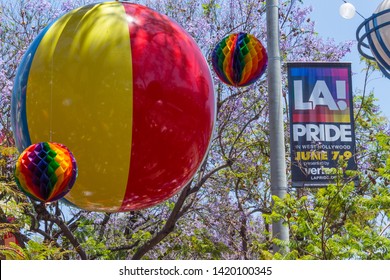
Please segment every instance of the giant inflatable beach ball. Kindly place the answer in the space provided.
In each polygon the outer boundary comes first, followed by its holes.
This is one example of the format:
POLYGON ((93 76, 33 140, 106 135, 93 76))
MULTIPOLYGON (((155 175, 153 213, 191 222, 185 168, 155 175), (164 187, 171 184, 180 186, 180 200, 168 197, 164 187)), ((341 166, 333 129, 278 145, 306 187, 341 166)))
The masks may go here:
POLYGON ((78 164, 78 178, 72 190, 64 197, 69 203, 86 210, 113 212, 137 210, 155 205, 174 195, 190 181, 202 163, 208 150, 215 119, 215 105, 213 84, 207 62, 193 39, 175 22, 166 16, 140 5, 123 2, 108 2, 88 5, 72 11, 57 19, 41 32, 26 52, 18 70, 12 98, 12 125, 18 149, 22 151, 32 143, 55 142, 64 144, 73 152, 78 164))
POLYGON ((229 85, 239 87, 247 86, 257 81, 262 76, 266 69, 268 61, 268 57, 265 49, 261 42, 257 38, 250 34, 241 32, 239 33, 231 34, 222 39, 215 47, 212 53, 212 65, 214 70, 221 81, 229 85))

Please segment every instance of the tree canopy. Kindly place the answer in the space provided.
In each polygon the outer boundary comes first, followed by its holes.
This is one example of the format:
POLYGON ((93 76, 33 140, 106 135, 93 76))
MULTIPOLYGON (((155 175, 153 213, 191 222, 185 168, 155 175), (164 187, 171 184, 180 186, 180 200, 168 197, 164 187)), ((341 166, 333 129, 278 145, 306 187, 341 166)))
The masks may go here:
MULTIPOLYGON (((17 188, 12 175, 17 153, 12 135, 10 120, 11 93, 17 67, 26 49, 39 32, 52 20, 69 10, 92 1, 74 0, 50 1, 46 0, 0 1, 0 143, 0 236, 11 233, 15 235, 18 244, 0 245, 0 255, 10 259, 390 259, 390 133, 388 121, 379 110, 374 92, 367 89, 370 75, 377 69, 371 62, 365 61, 366 83, 364 89, 354 89, 354 105, 358 171, 350 176, 359 175, 360 186, 344 180, 320 189, 290 189, 285 200, 272 197, 270 189, 268 98, 266 75, 253 85, 242 88, 234 88, 221 83, 214 74, 215 91, 217 103, 217 125, 208 156, 192 181, 178 194, 164 203, 148 209, 123 213, 103 213, 83 211, 60 202, 45 206, 29 199, 17 188), (272 237, 272 222, 280 219, 288 226, 290 234, 289 252, 283 255, 272 251, 272 245, 282 242, 272 237)), ((265 1, 253 0, 183 0, 133 1, 146 5, 176 20, 193 36, 209 63, 212 50, 216 43, 230 33, 243 31, 253 35, 266 44, 265 1)), ((352 42, 337 43, 330 39, 323 39, 315 30, 315 25, 310 16, 311 9, 302 1, 280 1, 280 44, 282 56, 285 129, 285 142, 289 144, 286 65, 287 61, 340 61, 353 46, 352 42)), ((287 173, 289 178, 290 150, 286 144, 287 173)), ((343 165, 341 161, 338 173, 342 176, 343 165)))

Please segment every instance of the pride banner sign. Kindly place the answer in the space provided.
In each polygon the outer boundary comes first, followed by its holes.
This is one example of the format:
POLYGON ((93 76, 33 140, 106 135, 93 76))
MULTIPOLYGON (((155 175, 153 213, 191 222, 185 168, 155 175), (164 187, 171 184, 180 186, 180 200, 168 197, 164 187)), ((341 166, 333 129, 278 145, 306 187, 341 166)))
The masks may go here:
POLYGON ((306 62, 304 63, 288 63, 288 78, 290 125, 292 187, 317 187, 326 186, 336 180, 337 176, 331 168, 337 168, 342 161, 347 161, 347 170, 356 170, 355 151, 355 141, 352 96, 351 75, 351 63, 328 63, 306 62))

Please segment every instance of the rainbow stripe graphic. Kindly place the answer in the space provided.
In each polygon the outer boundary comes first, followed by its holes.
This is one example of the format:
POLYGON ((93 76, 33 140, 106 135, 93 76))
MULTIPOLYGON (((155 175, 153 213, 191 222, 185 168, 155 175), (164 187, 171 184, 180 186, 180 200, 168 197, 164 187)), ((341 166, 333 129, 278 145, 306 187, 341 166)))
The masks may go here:
POLYGON ((13 130, 18 149, 22 151, 32 143, 52 141, 65 144, 76 157, 79 171, 77 181, 65 198, 70 203, 85 210, 110 212, 129 211, 153 206, 174 195, 190 181, 201 164, 207 153, 215 121, 215 103, 213 82, 208 64, 196 43, 177 23, 165 16, 143 6, 126 2, 107 2, 87 5, 67 13, 48 26, 35 40, 27 51, 18 70, 12 100, 12 118, 13 130))
POLYGON ((77 175, 77 168, 76 161, 72 153, 63 144, 43 142, 42 143, 34 144, 30 146, 20 155, 16 164, 15 174, 16 182, 20 189, 30 197, 46 203, 55 201, 66 195, 71 189, 75 182, 77 175))
MULTIPOLYGON (((330 92, 336 104, 342 104, 344 105, 336 110, 331 110, 327 105, 320 105, 311 110, 300 110, 294 107, 294 102, 292 102, 292 123, 351 123, 351 109, 350 82, 349 68, 342 67, 310 67, 310 63, 308 67, 290 67, 289 72, 290 80, 291 84, 294 80, 301 80, 303 85, 302 91, 303 95, 303 99, 306 103, 310 99, 310 95, 318 81, 324 81, 330 92), (340 90, 337 89, 337 81, 342 81, 345 86, 343 93, 345 93, 340 95, 340 90)), ((297 97, 297 92, 289 92, 295 96, 290 100, 295 100, 297 97)))
POLYGON ((220 79, 226 84, 240 87, 249 85, 253 83, 262 76, 266 68, 268 60, 266 50, 258 39, 252 35, 245 33, 238 33, 236 34, 232 34, 226 37, 219 42, 214 49, 212 55, 212 65, 214 70, 220 79))

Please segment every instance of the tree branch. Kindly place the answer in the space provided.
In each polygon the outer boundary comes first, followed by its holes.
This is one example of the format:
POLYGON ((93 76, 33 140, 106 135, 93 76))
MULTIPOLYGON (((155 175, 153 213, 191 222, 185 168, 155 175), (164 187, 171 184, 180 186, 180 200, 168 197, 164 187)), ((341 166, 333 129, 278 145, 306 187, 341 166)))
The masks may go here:
POLYGON ((174 208, 170 214, 163 228, 153 237, 139 248, 133 256, 132 259, 137 260, 141 259, 146 253, 159 243, 174 230, 176 223, 188 210, 192 205, 193 202, 188 204, 182 208, 188 196, 192 194, 197 192, 206 181, 214 174, 220 170, 229 166, 232 162, 227 162, 227 163, 216 168, 207 174, 191 189, 192 180, 185 186, 175 204, 174 208))
POLYGON ((147 242, 140 247, 138 249, 132 258, 134 260, 138 260, 142 258, 147 252, 159 243, 168 235, 173 231, 177 220, 179 219, 180 210, 189 194, 192 181, 190 181, 181 192, 179 197, 170 215, 163 228, 152 238, 147 242))
POLYGON ((86 260, 87 256, 85 252, 76 238, 65 223, 65 222, 55 216, 50 214, 46 209, 44 204, 39 204, 41 205, 35 205, 36 212, 37 212, 40 217, 42 217, 42 220, 54 222, 62 231, 65 237, 68 239, 79 255, 81 259, 86 260))

